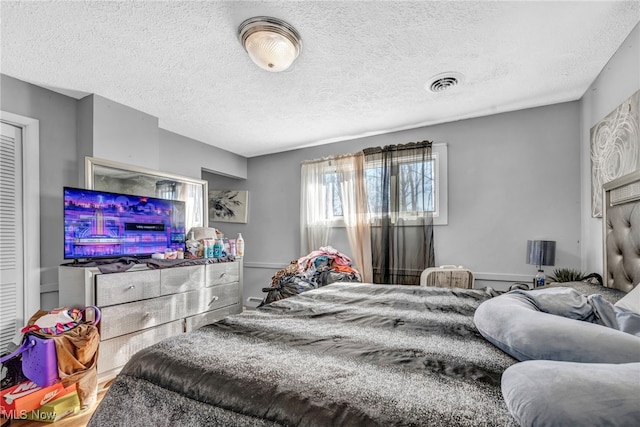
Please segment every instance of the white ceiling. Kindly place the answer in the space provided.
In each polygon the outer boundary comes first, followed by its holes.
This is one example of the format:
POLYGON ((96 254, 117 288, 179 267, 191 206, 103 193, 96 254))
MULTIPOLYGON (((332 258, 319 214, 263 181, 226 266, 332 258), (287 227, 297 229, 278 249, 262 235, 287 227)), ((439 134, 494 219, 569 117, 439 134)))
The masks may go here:
POLYGON ((467 1, 262 1, 12 2, 1 0, 1 73, 78 97, 93 93, 158 117, 161 128, 249 157, 375 134, 579 99, 640 19, 640 1, 503 2, 467 1), (247 18, 262 15, 284 19, 297 29, 303 40, 302 51, 292 69, 282 73, 270 73, 254 66, 236 38, 238 25, 247 18), (464 74, 463 84, 436 96, 423 88, 433 75, 452 71, 464 74))

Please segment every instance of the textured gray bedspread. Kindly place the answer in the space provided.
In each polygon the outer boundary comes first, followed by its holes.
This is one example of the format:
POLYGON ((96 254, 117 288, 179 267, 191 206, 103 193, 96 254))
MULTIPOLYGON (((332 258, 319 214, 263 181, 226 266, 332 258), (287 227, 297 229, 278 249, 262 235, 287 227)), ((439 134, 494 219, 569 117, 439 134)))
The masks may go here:
POLYGON ((502 372, 516 361, 480 337, 473 323, 473 313, 481 302, 492 297, 493 291, 343 283, 338 283, 230 317, 191 333, 171 338, 138 353, 127 365, 112 385, 90 421, 89 426, 207 425, 384 426, 515 426, 501 395, 500 382, 502 372))

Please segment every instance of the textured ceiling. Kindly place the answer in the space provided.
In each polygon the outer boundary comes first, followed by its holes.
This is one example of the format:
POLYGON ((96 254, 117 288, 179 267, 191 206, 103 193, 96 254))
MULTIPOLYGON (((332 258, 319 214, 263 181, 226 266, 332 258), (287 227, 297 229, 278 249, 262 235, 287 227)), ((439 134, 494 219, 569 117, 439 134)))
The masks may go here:
POLYGON ((1 73, 81 98, 91 92, 158 117, 161 128, 249 157, 369 135, 579 99, 640 19, 640 1, 577 2, 389 1, 263 1, 13 2, 1 1, 2 36, 1 73), (303 49, 292 69, 282 73, 268 73, 253 64, 237 40, 237 27, 244 19, 260 15, 274 16, 292 24, 303 37, 303 49), (463 84, 436 96, 423 88, 433 75, 454 70, 464 76, 463 84))

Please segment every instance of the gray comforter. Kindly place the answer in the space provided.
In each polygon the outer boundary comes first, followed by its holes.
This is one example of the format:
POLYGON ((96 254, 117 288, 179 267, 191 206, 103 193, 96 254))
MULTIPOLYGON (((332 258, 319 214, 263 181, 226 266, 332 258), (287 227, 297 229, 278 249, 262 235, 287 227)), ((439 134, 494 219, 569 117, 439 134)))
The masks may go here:
POLYGON ((502 399, 500 385, 501 373, 516 361, 482 338, 473 324, 473 314, 478 305, 495 294, 490 290, 459 290, 405 286, 337 283, 230 317, 194 332, 171 338, 138 353, 127 365, 112 385, 90 421, 89 426, 207 425, 386 426, 504 426, 515 425, 502 399))

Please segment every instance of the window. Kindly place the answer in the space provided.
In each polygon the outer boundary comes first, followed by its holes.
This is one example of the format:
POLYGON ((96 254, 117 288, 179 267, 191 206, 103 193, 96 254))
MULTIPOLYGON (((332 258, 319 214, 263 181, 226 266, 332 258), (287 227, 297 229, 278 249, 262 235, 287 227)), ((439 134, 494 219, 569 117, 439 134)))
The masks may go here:
POLYGON ((325 172, 324 177, 324 185, 327 193, 325 208, 325 218, 329 220, 338 221, 342 220, 343 216, 342 204, 341 199, 342 199, 337 171, 336 173, 335 169, 325 172))
MULTIPOLYGON (((448 224, 447 199, 447 144, 432 144, 432 157, 425 166, 426 174, 422 183, 416 183, 416 177, 420 176, 421 165, 411 161, 401 162, 391 177, 392 180, 400 180, 398 188, 403 192, 399 198, 398 217, 408 221, 419 216, 425 210, 432 213, 434 225, 444 225, 448 224), (427 193, 423 195, 417 193, 423 189, 427 193)), ((334 225, 340 225, 343 217, 339 179, 335 169, 324 173, 324 184, 326 192, 325 218, 334 222, 334 225)), ((365 175, 367 186, 368 203, 372 211, 378 211, 377 207, 382 203, 382 196, 372 183, 380 178, 381 168, 374 165, 369 165, 366 170, 365 175)))

